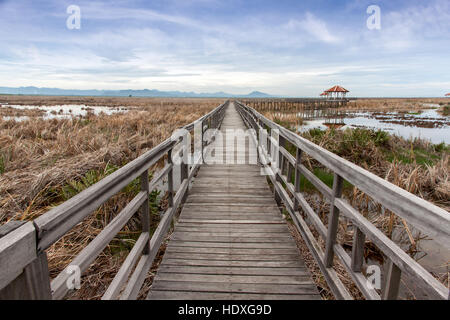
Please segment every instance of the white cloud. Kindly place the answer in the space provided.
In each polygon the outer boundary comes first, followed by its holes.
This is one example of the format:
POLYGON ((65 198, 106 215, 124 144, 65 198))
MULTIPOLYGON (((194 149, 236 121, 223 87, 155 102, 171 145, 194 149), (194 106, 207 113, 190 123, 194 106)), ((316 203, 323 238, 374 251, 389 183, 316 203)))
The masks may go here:
POLYGON ((295 31, 297 30, 301 30, 306 32, 316 41, 328 43, 338 43, 340 40, 337 34, 330 32, 326 23, 309 12, 307 12, 304 19, 300 20, 294 19, 290 20, 287 25, 288 29, 295 31))

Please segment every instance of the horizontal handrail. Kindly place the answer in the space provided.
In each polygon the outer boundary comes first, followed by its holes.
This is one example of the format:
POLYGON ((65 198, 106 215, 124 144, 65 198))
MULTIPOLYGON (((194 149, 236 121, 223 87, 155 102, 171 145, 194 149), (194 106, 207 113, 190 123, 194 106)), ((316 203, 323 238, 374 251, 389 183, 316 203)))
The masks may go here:
POLYGON ((281 199, 300 233, 304 239, 336 297, 342 299, 348 299, 349 295, 332 268, 334 254, 340 259, 343 265, 365 297, 369 299, 395 298, 400 280, 400 270, 414 278, 417 285, 433 298, 444 299, 449 298, 449 290, 391 240, 387 237, 346 201, 341 197, 342 180, 346 180, 386 207, 448 248, 450 241, 450 216, 448 212, 408 192, 348 161, 332 153, 266 118, 255 110, 237 101, 239 112, 247 125, 256 131, 267 129, 278 129, 279 139, 275 139, 272 134, 266 135, 268 143, 279 143, 277 154, 271 154, 271 147, 266 148, 258 141, 258 153, 264 164, 279 157, 279 167, 274 176, 269 175, 277 196, 281 199), (362 257, 365 235, 391 260, 391 267, 382 297, 369 285, 361 271, 362 257), (301 174, 310 182, 332 203, 327 228, 300 192, 300 178, 301 174), (340 212, 350 220, 355 227, 354 244, 351 257, 340 244, 336 243, 337 223, 340 212), (335 173, 333 189, 331 189, 300 163, 302 153, 306 153, 335 173), (300 207, 321 237, 326 241, 326 247, 323 251, 309 229, 308 224, 298 212, 300 207), (283 139, 297 148, 297 159, 284 148, 283 139), (295 169, 295 185, 290 182, 291 166, 295 169), (284 174, 284 161, 287 161, 287 174, 284 174))
MULTIPOLYGON (((168 151, 172 149, 177 142, 169 138, 142 155, 78 194, 34 220, 36 226, 38 231, 38 250, 45 250, 67 232, 94 210, 107 201, 110 197, 118 192, 148 169, 162 158, 168 151)), ((183 127, 184 129, 188 130, 193 128, 195 123, 199 121, 203 121, 209 118, 220 110, 224 105, 223 104, 197 120, 183 127)))
POLYGON ((240 105, 266 125, 272 129, 278 129, 281 135, 292 144, 308 154, 325 166, 376 200, 388 209, 394 212, 405 219, 416 227, 444 245, 450 244, 450 214, 445 210, 423 199, 418 197, 378 176, 327 150, 302 137, 266 118, 255 110, 246 106, 240 105))

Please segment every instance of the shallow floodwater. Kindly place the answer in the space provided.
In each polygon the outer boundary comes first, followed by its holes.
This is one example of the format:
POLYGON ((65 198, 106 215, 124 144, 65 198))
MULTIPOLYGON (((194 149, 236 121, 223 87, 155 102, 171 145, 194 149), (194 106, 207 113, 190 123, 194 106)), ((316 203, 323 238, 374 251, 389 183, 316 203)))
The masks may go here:
MULTIPOLYGON (((18 105, 2 104, 0 107, 4 107, 16 109, 21 110, 42 110, 43 114, 37 117, 45 119, 68 119, 74 117, 84 117, 88 115, 88 113, 93 113, 94 115, 98 115, 102 113, 109 115, 116 113, 125 112, 129 110, 124 107, 91 106, 83 105, 64 105, 44 106, 22 105, 18 105)), ((30 118, 29 116, 3 116, 3 120, 11 120, 22 121, 26 120, 30 118)))
MULTIPOLYGON (((365 128, 385 131, 390 133, 407 139, 414 138, 420 138, 428 140, 435 144, 443 142, 450 144, 450 117, 440 115, 436 109, 439 105, 428 104, 423 107, 428 108, 418 112, 405 113, 395 112, 341 112, 335 109, 321 110, 313 110, 306 113, 298 113, 298 116, 304 119, 304 123, 298 127, 299 132, 304 132, 314 128, 325 130, 330 127, 334 127, 343 130, 347 128, 365 128)), ((283 118, 283 114, 278 112, 277 117, 283 118)))

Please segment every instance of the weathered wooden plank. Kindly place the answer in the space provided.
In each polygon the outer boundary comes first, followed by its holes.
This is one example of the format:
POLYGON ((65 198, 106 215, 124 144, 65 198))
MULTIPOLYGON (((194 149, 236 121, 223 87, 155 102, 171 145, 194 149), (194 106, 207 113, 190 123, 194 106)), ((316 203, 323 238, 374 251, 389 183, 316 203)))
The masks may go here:
POLYGON ((268 229, 273 230, 278 229, 285 228, 288 226, 284 223, 274 223, 272 220, 268 223, 251 224, 241 223, 230 222, 230 223, 225 222, 223 223, 218 223, 216 220, 211 223, 205 222, 198 222, 192 223, 194 222, 185 221, 187 222, 180 222, 176 225, 181 227, 216 228, 222 228, 225 230, 232 228, 234 228, 238 230, 243 229, 268 229))
POLYGON ((207 196, 209 197, 196 197, 187 200, 189 204, 212 205, 218 204, 223 205, 231 204, 232 206, 247 205, 251 200, 251 206, 259 206, 261 207, 265 205, 272 205, 274 200, 266 198, 262 197, 263 198, 257 198, 253 200, 249 197, 247 199, 243 197, 238 198, 228 197, 213 197, 207 196))
POLYGON ((198 187, 194 185, 189 191, 189 195, 200 195, 207 196, 215 194, 227 194, 232 196, 235 195, 248 195, 267 196, 268 198, 271 194, 269 187, 259 188, 244 188, 220 187, 216 186, 202 187, 198 187))
POLYGON ((289 237, 278 235, 270 238, 258 237, 245 237, 245 238, 229 236, 199 236, 188 234, 181 235, 175 234, 170 238, 173 240, 183 241, 206 242, 223 242, 228 243, 232 242, 241 243, 268 243, 285 242, 289 240, 289 237))
POLYGON ((244 205, 225 204, 221 205, 220 204, 210 205, 205 205, 189 203, 183 204, 183 210, 189 211, 191 210, 199 212, 221 212, 225 211, 230 212, 236 212, 240 213, 244 212, 249 213, 254 213, 261 212, 259 213, 268 212, 279 212, 279 208, 274 204, 251 206, 247 203, 244 205))
POLYGON ((264 202, 273 203, 273 199, 267 196, 253 195, 238 194, 226 193, 219 194, 215 193, 212 193, 205 196, 204 194, 190 194, 189 198, 187 203, 196 202, 203 200, 209 200, 220 201, 221 203, 225 203, 231 200, 234 203, 238 203, 243 201, 246 202, 250 200, 253 202, 264 202))
POLYGON ((179 259, 202 260, 214 260, 247 261, 296 261, 300 259, 299 254, 273 254, 269 255, 253 254, 250 255, 246 254, 232 254, 230 253, 226 254, 212 253, 176 252, 170 251, 166 252, 164 256, 171 259, 179 259))
POLYGON ((252 242, 248 243, 230 242, 209 242, 191 241, 171 239, 169 244, 176 246, 196 247, 211 248, 247 248, 262 249, 267 248, 271 249, 280 248, 296 248, 295 242, 286 242, 258 243, 252 242))
POLYGON ((190 266, 208 266, 245 267, 282 267, 289 268, 287 267, 296 268, 304 265, 303 261, 252 261, 214 260, 198 260, 180 259, 176 259, 168 258, 163 260, 163 264, 167 265, 190 266))
POLYGON ((258 165, 249 165, 243 164, 237 165, 229 164, 231 165, 221 164, 223 165, 217 164, 219 165, 203 165, 202 167, 202 171, 205 172, 229 171, 234 172, 254 172, 259 170, 260 166, 258 165))
POLYGON ((184 212, 182 216, 183 219, 228 219, 245 220, 262 219, 274 221, 282 221, 283 218, 280 213, 276 214, 277 213, 246 213, 224 212, 184 212))
POLYGON ((184 219, 182 218, 178 221, 181 223, 187 222, 194 223, 207 223, 209 224, 214 223, 221 224, 223 223, 228 224, 232 223, 233 224, 271 224, 269 223, 278 224, 283 223, 283 222, 268 220, 235 220, 227 219, 221 220, 201 219, 184 219))
POLYGON ((296 295, 292 294, 286 295, 260 294, 251 294, 229 293, 205 292, 197 292, 175 291, 150 291, 148 298, 150 300, 181 300, 185 299, 190 300, 320 300, 320 295, 300 294, 296 295))
POLYGON ((236 189, 238 191, 242 189, 251 190, 270 190, 267 185, 265 185, 266 181, 250 181, 246 180, 236 181, 232 180, 228 181, 222 180, 213 180, 209 181, 203 180, 197 180, 197 182, 193 184, 193 187, 212 188, 216 189, 221 188, 229 192, 233 192, 233 189, 236 189))
POLYGON ((198 179, 202 178, 208 178, 221 179, 232 178, 236 176, 238 174, 245 174, 245 176, 250 178, 256 177, 261 178, 261 173, 259 169, 257 170, 252 170, 251 172, 247 172, 243 170, 241 171, 222 171, 218 170, 214 172, 212 171, 206 172, 201 170, 198 174, 196 178, 198 179))
POLYGON ((228 178, 232 178, 238 175, 244 175, 250 177, 256 177, 261 178, 261 171, 259 167, 255 166, 255 168, 247 169, 241 169, 239 165, 239 169, 229 170, 212 169, 208 170, 200 170, 196 177, 197 179, 204 178, 214 178, 218 177, 227 179, 228 178))
POLYGON ((277 286, 269 284, 241 283, 221 283, 199 282, 177 281, 156 281, 152 286, 152 290, 171 291, 186 291, 209 292, 219 292, 242 293, 273 294, 314 294, 317 292, 317 288, 311 283, 305 284, 285 284, 277 286))
POLYGON ((223 232, 227 232, 231 230, 242 232, 256 232, 279 233, 288 233, 289 229, 285 226, 281 224, 263 225, 264 224, 254 225, 249 225, 241 224, 243 225, 235 224, 223 224, 219 225, 215 224, 207 225, 209 224, 199 224, 181 223, 177 226, 177 230, 181 231, 185 231, 192 232, 210 230, 208 231, 220 233, 223 232))
POLYGON ((265 275, 261 276, 255 275, 248 275, 244 276, 236 275, 205 275, 178 273, 169 273, 159 272, 155 277, 154 281, 171 281, 202 282, 225 283, 258 284, 289 285, 296 284, 311 284, 310 275, 307 273, 301 276, 281 275, 276 276, 270 275, 265 275))
POLYGON ((179 236, 180 237, 188 236, 207 237, 223 237, 230 238, 228 237, 237 238, 266 238, 275 239, 273 238, 282 239, 291 239, 291 235, 284 233, 252 233, 238 232, 232 231, 219 233, 209 232, 185 232, 177 230, 173 233, 173 239, 175 239, 179 236))
POLYGON ((260 176, 248 177, 245 175, 237 175, 239 176, 231 177, 222 177, 219 179, 216 177, 204 177, 197 181, 196 184, 199 183, 209 183, 213 184, 224 183, 230 183, 239 184, 250 185, 260 183, 264 181, 265 181, 265 176, 260 176))
POLYGON ((280 213, 272 213, 268 212, 264 213, 250 213, 228 212, 195 212, 191 211, 182 213, 182 218, 189 219, 203 219, 207 218, 216 219, 236 219, 243 220, 241 219, 249 220, 255 219, 278 220, 282 220, 282 217, 280 213))
POLYGON ((263 219, 269 221, 279 222, 283 222, 282 218, 279 215, 278 217, 273 215, 261 215, 255 214, 247 215, 225 214, 221 215, 209 214, 195 214, 191 213, 193 214, 185 214, 180 218, 184 221, 186 221, 192 219, 196 219, 221 220, 232 219, 235 221, 249 220, 258 219, 263 219))
POLYGON ((290 248, 268 249, 257 249, 235 248, 200 248, 184 247, 180 247, 169 244, 165 252, 168 253, 174 252, 187 253, 219 254, 244 255, 282 255, 286 254, 298 256, 299 252, 296 248, 290 248))
POLYGON ((178 266, 162 264, 158 270, 158 272, 165 273, 195 274, 204 275, 230 275, 253 276, 302 276, 309 275, 309 272, 304 265, 296 268, 272 267, 240 267, 218 266, 178 266))

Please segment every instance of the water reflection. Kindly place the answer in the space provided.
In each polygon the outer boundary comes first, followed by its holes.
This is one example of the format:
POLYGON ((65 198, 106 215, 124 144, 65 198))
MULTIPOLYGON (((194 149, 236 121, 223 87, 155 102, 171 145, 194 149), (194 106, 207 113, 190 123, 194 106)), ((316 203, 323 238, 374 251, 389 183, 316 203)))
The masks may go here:
MULTIPOLYGON (((18 105, 2 104, 0 107, 5 108, 10 108, 20 110, 28 110, 37 114, 41 118, 45 120, 50 119, 69 119, 73 117, 86 117, 88 114, 99 115, 102 113, 109 115, 116 113, 125 112, 129 110, 124 107, 91 106, 83 105, 66 105, 44 106, 22 105, 18 105)), ((26 116, 21 115, 19 116, 3 116, 3 120, 9 120, 22 121, 27 120, 32 116, 24 115, 26 116)))
POLYGON ((302 123, 297 127, 299 132, 304 132, 314 128, 325 130, 328 128, 344 129, 349 128, 365 128, 385 131, 402 137, 407 139, 412 138, 420 138, 429 140, 433 143, 437 144, 443 142, 450 143, 450 117, 441 115, 437 111, 436 106, 432 105, 427 105, 428 108, 433 107, 433 109, 424 109, 424 110, 406 113, 402 112, 347 112, 334 108, 326 109, 306 110, 296 113, 274 113, 274 116, 279 119, 289 121, 295 118, 302 119, 302 123))

